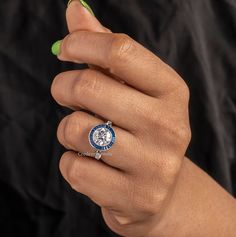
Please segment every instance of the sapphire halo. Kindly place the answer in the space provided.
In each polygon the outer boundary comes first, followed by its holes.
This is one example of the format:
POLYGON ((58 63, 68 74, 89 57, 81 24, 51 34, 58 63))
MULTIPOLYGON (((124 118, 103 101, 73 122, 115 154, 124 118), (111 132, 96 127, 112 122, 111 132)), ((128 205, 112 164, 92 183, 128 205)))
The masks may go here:
POLYGON ((108 121, 107 123, 101 124, 94 127, 90 130, 88 137, 90 145, 96 150, 95 158, 99 160, 102 157, 101 152, 109 150, 113 146, 115 142, 116 136, 114 129, 112 127, 112 122, 108 121))

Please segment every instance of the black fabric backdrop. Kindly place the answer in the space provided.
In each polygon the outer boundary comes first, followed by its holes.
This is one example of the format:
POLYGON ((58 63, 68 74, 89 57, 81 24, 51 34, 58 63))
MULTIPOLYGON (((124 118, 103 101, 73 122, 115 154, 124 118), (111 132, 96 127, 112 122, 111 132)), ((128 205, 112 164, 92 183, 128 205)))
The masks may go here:
MULTIPOLYGON (((59 159, 63 151, 56 138, 56 128, 61 118, 66 115, 69 111, 57 105, 53 100, 50 94, 50 85, 55 75, 60 72, 78 67, 72 64, 60 62, 50 54, 51 43, 67 34, 65 15, 66 2, 62 0, 9 0, 0 2, 0 151, 0 236, 61 237, 96 236, 102 237, 117 236, 108 230, 101 217, 100 209, 86 197, 71 190, 60 174, 58 168, 59 159)), ((95 0, 89 2, 96 15, 104 24, 115 32, 125 32, 153 51, 166 62, 176 69, 179 74, 185 79, 191 91, 190 113, 193 138, 187 155, 232 194, 236 195, 236 54, 236 0, 130 0, 95 0)))

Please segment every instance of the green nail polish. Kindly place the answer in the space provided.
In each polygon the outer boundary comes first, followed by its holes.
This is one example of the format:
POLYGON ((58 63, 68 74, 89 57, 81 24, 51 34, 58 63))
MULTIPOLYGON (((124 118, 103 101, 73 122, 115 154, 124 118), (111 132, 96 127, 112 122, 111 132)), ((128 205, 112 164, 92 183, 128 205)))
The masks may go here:
POLYGON ((93 11, 89 5, 83 0, 80 0, 81 4, 94 16, 95 16, 93 11))
POLYGON ((73 0, 69 0, 68 4, 67 2, 67 7, 68 7, 73 0))
POLYGON ((51 50, 52 54, 56 56, 60 54, 60 52, 61 42, 63 41, 59 40, 57 41, 52 45, 51 50))
MULTIPOLYGON (((95 16, 94 12, 93 11, 89 5, 83 0, 79 0, 82 5, 94 16, 95 16)), ((73 1, 75 0, 69 0, 68 5, 67 3, 67 8, 72 2, 73 1)))

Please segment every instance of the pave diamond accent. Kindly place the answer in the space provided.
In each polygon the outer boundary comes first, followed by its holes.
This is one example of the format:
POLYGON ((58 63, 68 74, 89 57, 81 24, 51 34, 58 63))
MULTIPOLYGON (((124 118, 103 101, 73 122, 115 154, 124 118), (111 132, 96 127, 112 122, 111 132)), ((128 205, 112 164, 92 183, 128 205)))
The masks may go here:
POLYGON ((108 129, 104 127, 96 129, 94 133, 93 134, 93 140, 96 145, 101 146, 105 146, 109 145, 112 140, 112 135, 109 129, 108 129))
POLYGON ((100 151, 97 151, 95 154, 95 157, 98 161, 101 157, 102 156, 100 151))

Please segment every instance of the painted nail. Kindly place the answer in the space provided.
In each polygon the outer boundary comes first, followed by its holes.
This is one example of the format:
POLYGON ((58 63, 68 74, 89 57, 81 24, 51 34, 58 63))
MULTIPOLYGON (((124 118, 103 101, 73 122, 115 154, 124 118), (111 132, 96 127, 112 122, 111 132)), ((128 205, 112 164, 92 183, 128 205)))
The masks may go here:
POLYGON ((94 16, 95 16, 93 11, 90 6, 85 2, 87 1, 81 0, 80 0, 81 4, 94 16))
POLYGON ((60 54, 60 52, 61 42, 63 41, 59 40, 57 41, 52 45, 51 50, 52 54, 56 56, 60 54))
POLYGON ((69 0, 68 4, 67 2, 67 7, 68 7, 73 0, 69 0))
MULTIPOLYGON (((84 7, 94 16, 95 16, 93 11, 90 6, 86 3, 87 2, 83 0, 79 0, 80 2, 83 6, 84 7)), ((69 0, 68 4, 66 5, 69 6, 72 2, 73 1, 75 0, 69 0)))

